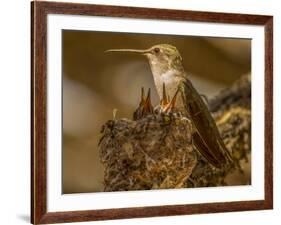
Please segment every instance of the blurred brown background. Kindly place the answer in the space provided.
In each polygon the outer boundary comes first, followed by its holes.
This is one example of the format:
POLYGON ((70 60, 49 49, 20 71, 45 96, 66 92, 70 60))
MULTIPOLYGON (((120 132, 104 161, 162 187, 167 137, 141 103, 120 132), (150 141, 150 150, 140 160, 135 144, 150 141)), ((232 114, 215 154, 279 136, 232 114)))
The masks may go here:
POLYGON ((97 143, 100 137, 101 126, 108 120, 112 118, 112 112, 115 107, 118 111, 117 117, 131 117, 139 102, 141 86, 152 89, 152 98, 154 106, 160 102, 155 90, 149 66, 146 57, 132 54, 104 53, 105 50, 115 48, 129 48, 144 49, 156 44, 165 43, 175 45, 182 55, 186 71, 194 85, 202 94, 211 97, 224 88, 229 86, 241 76, 251 72, 251 41, 247 39, 241 39, 181 36, 119 33, 63 30, 63 37, 63 154, 63 193, 92 192, 103 191, 103 169, 99 159, 97 143))

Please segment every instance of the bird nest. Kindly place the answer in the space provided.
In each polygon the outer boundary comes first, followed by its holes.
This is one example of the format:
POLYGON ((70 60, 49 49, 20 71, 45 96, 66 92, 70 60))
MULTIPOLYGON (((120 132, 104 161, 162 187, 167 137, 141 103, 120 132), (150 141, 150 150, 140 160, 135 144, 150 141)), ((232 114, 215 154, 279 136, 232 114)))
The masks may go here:
POLYGON ((191 130, 192 128, 191 122, 186 118, 176 113, 163 113, 155 111, 150 102, 149 93, 146 99, 142 98, 139 108, 135 111, 134 116, 135 120, 124 119, 116 120, 116 119, 108 121, 103 128, 103 136, 100 143, 100 158, 105 167, 104 180, 105 191, 145 190, 150 189, 177 188, 184 187, 187 179, 188 179, 197 161, 196 155, 192 146, 191 130))
MULTIPOLYGON (((116 191, 139 190, 198 187, 217 186, 228 185, 226 181, 228 175, 238 171, 242 174, 244 173, 243 162, 249 162, 248 156, 251 150, 251 140, 250 136, 251 124, 251 114, 250 107, 243 107, 246 105, 237 104, 237 100, 244 102, 249 100, 249 96, 241 98, 233 98, 235 102, 215 113, 215 118, 224 142, 233 158, 234 164, 218 169, 210 165, 198 152, 192 143, 192 123, 188 118, 173 111, 173 99, 165 104, 164 111, 160 101, 160 107, 152 107, 150 100, 150 93, 145 99, 142 89, 142 97, 139 106, 133 115, 133 120, 127 118, 119 119, 114 118, 108 121, 103 125, 102 134, 99 145, 100 157, 101 161, 104 166, 104 191, 116 191)), ((238 184, 250 184, 250 177, 246 177, 248 178, 238 182, 238 184)))

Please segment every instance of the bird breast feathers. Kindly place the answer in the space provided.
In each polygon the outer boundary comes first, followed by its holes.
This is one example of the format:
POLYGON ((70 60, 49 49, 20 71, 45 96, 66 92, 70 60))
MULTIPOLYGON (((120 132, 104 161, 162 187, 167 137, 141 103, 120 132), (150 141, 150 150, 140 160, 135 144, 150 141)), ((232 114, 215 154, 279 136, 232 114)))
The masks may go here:
POLYGON ((161 75, 162 82, 167 83, 165 84, 170 83, 175 81, 175 76, 177 72, 176 70, 171 69, 167 71, 161 75))

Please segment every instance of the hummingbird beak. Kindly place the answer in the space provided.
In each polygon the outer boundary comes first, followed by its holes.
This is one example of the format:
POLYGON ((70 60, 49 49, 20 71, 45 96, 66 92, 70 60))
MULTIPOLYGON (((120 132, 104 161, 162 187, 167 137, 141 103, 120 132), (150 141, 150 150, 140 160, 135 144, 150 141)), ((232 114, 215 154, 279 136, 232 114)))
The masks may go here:
POLYGON ((149 49, 144 50, 132 49, 108 49, 110 50, 106 50, 105 53, 112 52, 123 52, 134 53, 143 54, 143 55, 151 53, 151 50, 149 49))
POLYGON ((153 113, 153 107, 151 103, 151 99, 150 88, 148 89, 148 93, 144 103, 143 112, 143 114, 148 114, 153 113))
POLYGON ((163 83, 163 91, 162 98, 160 102, 160 104, 163 108, 164 107, 169 103, 169 99, 167 97, 165 83, 163 83))
POLYGON ((175 109, 177 96, 179 92, 179 89, 177 89, 177 90, 171 101, 166 105, 164 105, 164 110, 162 110, 166 113, 171 112, 175 109))
POLYGON ((139 105, 140 107, 144 106, 144 105, 146 101, 144 91, 144 87, 142 87, 141 90, 141 100, 139 105))

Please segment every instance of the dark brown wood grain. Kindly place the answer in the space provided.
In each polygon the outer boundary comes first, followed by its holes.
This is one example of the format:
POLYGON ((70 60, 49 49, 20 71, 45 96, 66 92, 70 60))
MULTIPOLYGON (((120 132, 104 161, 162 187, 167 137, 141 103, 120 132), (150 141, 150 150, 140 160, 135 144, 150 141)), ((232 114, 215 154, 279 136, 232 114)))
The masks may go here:
POLYGON ((124 7, 83 4, 50 2, 40 2, 36 1, 31 3, 31 57, 31 68, 32 72, 31 77, 31 141, 32 145, 31 150, 31 173, 32 177, 31 186, 31 222, 35 224, 57 223, 128 218, 179 215, 196 214, 250 210, 273 209, 273 100, 273 16, 206 12, 143 8, 124 7), (47 109, 47 97, 46 93, 47 77, 47 14, 58 14, 119 17, 167 20, 192 21, 203 22, 260 25, 264 26, 265 30, 265 147, 265 200, 199 204, 161 206, 98 210, 63 212, 47 212, 47 162, 46 158, 47 128, 47 119, 46 115, 47 109))
POLYGON ((265 121, 265 143, 264 147, 265 151, 265 172, 264 177, 265 182, 264 186, 265 188, 265 203, 267 208, 272 209, 273 207, 273 16, 265 23, 265 113, 264 117, 265 121))
POLYGON ((46 100, 47 102, 46 93, 46 82, 47 84, 46 75, 47 70, 46 59, 46 46, 47 48, 46 33, 47 26, 46 13, 43 6, 32 4, 32 13, 33 17, 32 28, 33 33, 31 36, 33 37, 32 50, 33 63, 32 72, 32 104, 31 109, 33 117, 32 120, 32 152, 33 156, 31 168, 32 168, 32 178, 33 182, 32 191, 32 196, 33 200, 32 207, 33 214, 32 215, 32 222, 36 224, 40 222, 41 219, 46 213, 47 204, 46 199, 46 183, 47 179, 46 160, 46 141, 47 139, 46 134, 47 130, 46 125, 46 100))
POLYGON ((34 128, 34 113, 33 106, 34 104, 33 97, 35 93, 33 90, 34 86, 33 84, 34 80, 34 60, 33 53, 34 55, 33 49, 34 49, 33 45, 34 39, 34 28, 33 24, 34 12, 34 8, 32 5, 31 10, 31 19, 32 17, 31 24, 31 91, 31 136, 31 143, 31 171, 31 203, 30 201, 31 209, 31 223, 34 223, 34 198, 33 194, 35 190, 34 189, 34 184, 35 184, 33 175, 35 171, 34 170, 34 157, 35 159, 34 150, 34 146, 33 142, 35 129, 34 128))

